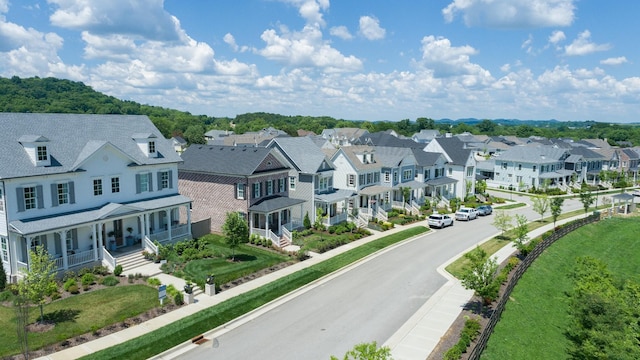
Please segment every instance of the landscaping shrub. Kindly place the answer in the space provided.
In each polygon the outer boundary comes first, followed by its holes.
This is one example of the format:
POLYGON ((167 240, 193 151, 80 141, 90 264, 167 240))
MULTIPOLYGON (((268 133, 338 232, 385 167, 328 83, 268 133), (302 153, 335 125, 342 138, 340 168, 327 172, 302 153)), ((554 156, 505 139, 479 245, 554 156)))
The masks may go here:
POLYGON ((8 289, 1 292, 0 293, 0 302, 6 302, 11 300, 14 298, 14 294, 9 290, 8 289))
POLYGON ((177 293, 173 295, 173 300, 175 304, 179 306, 184 305, 184 299, 182 294, 181 293, 177 293))
POLYGON ((68 271, 66 271, 63 276, 62 281, 65 282, 70 279, 74 279, 76 278, 76 274, 74 271, 70 270, 68 271))
POLYGON ((76 284, 69 286, 69 287, 67 291, 72 294, 77 294, 79 293, 79 289, 77 285, 76 284))
POLYGON ((95 283, 96 279, 94 274, 92 273, 86 273, 82 276, 81 281, 83 286, 89 286, 95 283))
POLYGON ((122 274, 123 270, 123 269, 122 265, 118 264, 115 268, 113 274, 116 276, 120 276, 122 274))
POLYGON ((460 337, 459 341, 451 348, 444 354, 444 359, 451 360, 456 360, 461 358, 463 352, 465 354, 467 349, 470 345, 477 337, 480 333, 480 322, 476 319, 471 319, 467 318, 465 322, 463 329, 461 330, 460 337))
POLYGON ((0 263, 0 292, 4 290, 6 286, 7 282, 7 276, 3 266, 0 263))
POLYGON ((157 286, 161 285, 161 281, 159 279, 155 278, 149 278, 147 281, 148 284, 152 286, 157 286))
POLYGON ((91 272, 95 275, 100 276, 104 276, 109 275, 110 271, 109 270, 106 266, 100 265, 98 265, 93 267, 91 272))
POLYGON ((116 277, 112 275, 111 275, 104 277, 102 280, 102 284, 106 286, 115 286, 119 284, 119 279, 116 277))
POLYGON ((135 279, 135 275, 133 274, 129 274, 128 277, 128 283, 133 283, 135 279))
POLYGON ((63 289, 66 291, 70 292, 69 289, 70 287, 75 286, 77 287, 77 283, 75 278, 71 278, 67 280, 66 280, 63 286, 63 289))

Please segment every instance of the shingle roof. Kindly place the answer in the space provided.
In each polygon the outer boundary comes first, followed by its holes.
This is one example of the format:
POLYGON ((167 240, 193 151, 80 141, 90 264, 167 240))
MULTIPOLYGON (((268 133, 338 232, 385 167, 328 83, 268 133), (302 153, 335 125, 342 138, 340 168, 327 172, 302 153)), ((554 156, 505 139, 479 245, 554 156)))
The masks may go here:
POLYGON ((571 154, 581 155, 585 160, 605 160, 606 158, 602 155, 594 151, 584 147, 573 147, 573 148, 569 150, 571 154))
POLYGON ((377 162, 375 155, 375 147, 364 145, 354 145, 340 148, 334 155, 334 158, 338 152, 342 151, 345 155, 351 162, 357 170, 372 170, 381 168, 381 164, 377 162), (364 163, 360 161, 357 155, 365 153, 374 153, 374 163, 364 163))
POLYGON ((553 147, 551 146, 533 146, 527 147, 517 146, 503 152, 496 158, 496 162, 503 161, 519 161, 529 163, 546 163, 560 160, 566 154, 567 150, 553 147))
POLYGON ((374 149, 374 158, 381 166, 388 167, 397 167, 401 165, 405 159, 406 159, 410 156, 413 157, 412 149, 396 147, 391 147, 376 146, 374 149))
POLYGON ((452 160, 452 164, 459 165, 465 165, 469 158, 472 149, 465 149, 464 144, 461 140, 456 137, 446 137, 444 138, 437 138, 433 140, 437 142, 452 160))
POLYGON ((182 155, 183 163, 178 165, 179 171, 186 171, 232 175, 247 176, 255 173, 261 163, 264 161, 271 151, 271 149, 263 147, 246 147, 213 145, 192 145, 184 151, 182 155))
POLYGON ((311 174, 315 174, 320 168, 324 160, 332 167, 334 166, 329 159, 310 137, 284 137, 273 139, 272 142, 278 145, 283 150, 284 154, 302 173, 311 174))
POLYGON ((137 115, 51 114, 27 113, 0 113, 0 142, 2 146, 0 153, 0 178, 10 178, 65 173, 73 170, 81 158, 85 159, 92 154, 91 150, 97 150, 107 142, 121 151, 138 164, 153 164, 176 163, 182 161, 176 153, 170 140, 165 139, 147 116, 137 115), (23 146, 19 141, 47 141, 47 146, 52 166, 40 167, 34 166, 23 146), (160 156, 153 158, 148 157, 141 151, 133 138, 134 134, 142 134, 155 137, 156 149, 160 156))
POLYGON ((412 147, 423 148, 424 144, 418 143, 410 139, 402 139, 392 135, 386 132, 377 132, 375 133, 367 134, 360 137, 353 144, 372 145, 378 146, 397 147, 412 147))
POLYGON ((442 155, 443 154, 432 152, 426 152, 421 149, 413 148, 411 149, 416 160, 416 165, 426 167, 433 166, 442 155))

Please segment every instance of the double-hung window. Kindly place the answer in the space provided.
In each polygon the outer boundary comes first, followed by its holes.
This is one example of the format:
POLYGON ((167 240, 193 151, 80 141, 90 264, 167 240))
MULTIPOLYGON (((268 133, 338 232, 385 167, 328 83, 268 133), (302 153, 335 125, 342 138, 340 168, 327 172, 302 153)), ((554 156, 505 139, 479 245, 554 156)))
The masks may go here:
POLYGON ((114 193, 119 193, 120 191, 120 181, 119 177, 112 177, 111 180, 111 192, 114 193))
POLYGON ((37 146, 37 157, 38 161, 46 161, 48 160, 47 147, 45 146, 37 146))
POLYGON ((408 169, 410 170, 403 170, 403 181, 406 181, 411 179, 412 177, 412 170, 408 169))
POLYGON ((295 176, 291 176, 290 178, 289 176, 289 189, 291 190, 295 190, 296 188, 296 178, 295 176))
POLYGON ((139 173, 141 174, 136 174, 136 193, 140 193, 145 192, 152 191, 152 182, 151 173, 139 173))
POLYGON ((64 182, 66 183, 60 183, 56 185, 57 189, 57 195, 58 205, 67 204, 70 202, 69 197, 69 188, 68 183, 64 182))
POLYGON ((103 194, 102 179, 94 179, 93 182, 93 190, 94 196, 99 196, 103 194))
POLYGON ((273 194, 274 186, 274 181, 272 180, 268 180, 266 183, 266 196, 272 195, 273 194))
POLYGON ((160 190, 168 188, 170 188, 170 172, 168 171, 161 171, 159 174, 159 186, 160 190))
POLYGON ((385 171, 384 174, 384 182, 390 182, 390 173, 389 171, 385 171))
POLYGON ((24 198, 24 206, 25 210, 33 209, 37 208, 37 202, 36 187, 25 187, 23 188, 24 198))
POLYGON ((245 184, 243 183, 240 183, 236 184, 236 199, 245 199, 245 184))
POLYGON ((286 183, 284 178, 280 178, 279 180, 278 178, 278 184, 279 192, 281 193, 285 192, 285 185, 286 183))
POLYGON ((355 174, 347 174, 347 185, 350 187, 355 187, 355 174))
POLYGON ((256 199, 261 197, 261 183, 258 182, 253 184, 253 198, 256 199))
POLYGON ((6 237, 0 236, 0 248, 2 260, 3 262, 7 262, 9 261, 8 254, 8 240, 6 237))

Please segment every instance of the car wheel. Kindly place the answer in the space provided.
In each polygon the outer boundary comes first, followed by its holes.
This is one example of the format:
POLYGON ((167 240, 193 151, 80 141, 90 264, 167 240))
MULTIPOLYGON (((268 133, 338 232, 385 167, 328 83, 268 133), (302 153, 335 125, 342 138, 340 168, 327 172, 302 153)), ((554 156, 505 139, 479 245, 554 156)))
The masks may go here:
POLYGON ((453 220, 450 225, 451 226, 455 225, 454 224, 453 220))

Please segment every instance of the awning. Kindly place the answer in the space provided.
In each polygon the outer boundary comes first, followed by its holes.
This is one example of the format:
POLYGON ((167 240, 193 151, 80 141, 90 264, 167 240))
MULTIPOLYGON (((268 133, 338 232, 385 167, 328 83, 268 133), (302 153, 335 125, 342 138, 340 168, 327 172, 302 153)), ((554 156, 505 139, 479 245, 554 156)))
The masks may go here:
POLYGON ((425 184, 431 186, 437 186, 446 185, 458 182, 457 180, 452 178, 446 177, 441 177, 439 178, 427 180, 425 184))
POLYGON ((123 204, 115 203, 109 203, 99 208, 85 211, 80 211, 51 217, 12 221, 9 225, 15 232, 25 235, 50 232, 60 229, 76 227, 79 225, 102 221, 111 218, 121 218, 130 215, 174 206, 185 205, 191 203, 191 199, 182 195, 171 196, 123 204))
POLYGON ((277 211, 291 207, 306 202, 301 199, 295 199, 287 197, 278 196, 276 197, 268 198, 260 201, 249 208, 249 211, 254 212, 265 213, 269 213, 277 211))
POLYGON ((347 199, 356 195, 352 190, 342 189, 334 189, 332 192, 320 194, 315 195, 315 200, 317 201, 329 203, 334 203, 343 200, 347 199))
POLYGON ((375 185, 373 186, 367 187, 359 191, 358 193, 362 195, 370 195, 368 196, 375 195, 376 195, 394 190, 392 188, 385 186, 375 185))

